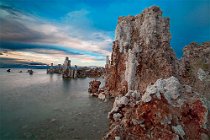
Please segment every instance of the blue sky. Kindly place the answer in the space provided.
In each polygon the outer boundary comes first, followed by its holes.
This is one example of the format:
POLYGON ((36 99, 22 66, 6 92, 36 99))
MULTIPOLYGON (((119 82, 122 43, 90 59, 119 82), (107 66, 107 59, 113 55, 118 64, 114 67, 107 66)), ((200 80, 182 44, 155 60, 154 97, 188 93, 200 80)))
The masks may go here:
POLYGON ((110 55, 112 47, 112 42, 114 38, 114 32, 116 27, 117 19, 120 16, 135 15, 141 13, 146 8, 155 5, 159 6, 162 10, 164 16, 170 18, 171 33, 172 35, 171 45, 175 51, 177 56, 180 58, 182 54, 182 48, 192 42, 196 42, 201 43, 206 41, 210 41, 210 0, 150 0, 0 0, 0 22, 1 28, 0 33, 1 49, 0 51, 4 51, 3 55, 0 55, 0 59, 4 57, 9 58, 17 59, 17 61, 31 61, 47 63, 54 62, 55 64, 62 63, 65 56, 69 56, 73 64, 83 65, 104 65, 106 55, 110 55))

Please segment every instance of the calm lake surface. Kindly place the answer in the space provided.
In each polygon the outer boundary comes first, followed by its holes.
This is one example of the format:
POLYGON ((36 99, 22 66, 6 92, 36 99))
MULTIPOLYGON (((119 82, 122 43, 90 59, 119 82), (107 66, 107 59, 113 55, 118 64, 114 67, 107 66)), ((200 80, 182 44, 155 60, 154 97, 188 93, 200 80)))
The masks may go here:
POLYGON ((64 80, 61 75, 53 74, 55 75, 46 74, 46 70, 33 70, 35 71, 33 75, 26 73, 27 69, 21 69, 23 73, 18 73, 20 69, 12 69, 10 73, 6 73, 6 69, 0 69, 0 140, 22 140, 26 139, 33 140, 74 140, 97 140, 102 138, 102 137, 108 129, 108 123, 107 114, 111 109, 112 103, 110 102, 105 103, 96 98, 90 97, 87 91, 89 82, 94 79, 89 78, 64 80))

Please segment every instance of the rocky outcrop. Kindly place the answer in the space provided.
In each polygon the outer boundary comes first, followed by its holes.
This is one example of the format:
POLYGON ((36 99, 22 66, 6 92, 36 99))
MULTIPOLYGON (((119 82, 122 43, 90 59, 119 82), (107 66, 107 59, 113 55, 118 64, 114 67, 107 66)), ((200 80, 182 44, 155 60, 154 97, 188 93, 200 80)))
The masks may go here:
POLYGON ((101 67, 92 68, 88 67, 81 67, 83 68, 79 68, 77 72, 77 77, 81 78, 88 77, 93 78, 97 77, 101 77, 104 73, 105 69, 101 67))
POLYGON ((180 84, 179 80, 173 76, 166 79, 158 79, 153 85, 148 85, 145 91, 142 96, 136 91, 130 91, 124 96, 116 97, 113 108, 109 114, 109 117, 111 121, 110 131, 107 134, 104 139, 115 139, 116 136, 123 140, 125 139, 134 140, 154 140, 159 139, 163 140, 196 139, 208 139, 208 131, 206 126, 207 122, 207 117, 208 111, 206 103, 206 100, 199 97, 199 94, 197 94, 192 91, 190 86, 180 84))
POLYGON ((188 84, 194 87, 198 86, 198 92, 206 93, 206 91, 210 91, 208 87, 210 87, 210 82, 209 78, 210 70, 210 42, 203 43, 201 46, 196 43, 192 43, 188 46, 183 49, 184 52, 183 57, 180 61, 176 58, 172 49, 170 46, 170 41, 171 37, 169 29, 169 18, 162 17, 162 11, 157 7, 152 7, 145 10, 142 14, 135 16, 119 17, 117 26, 116 31, 116 35, 115 40, 113 43, 113 48, 111 60, 111 64, 106 65, 106 87, 110 92, 113 96, 121 94, 123 95, 129 90, 139 90, 143 92, 148 84, 152 83, 159 78, 165 78, 173 75, 174 76, 178 77, 181 82, 188 84))
POLYGON ((89 87, 88 91, 91 95, 98 96, 99 92, 98 94, 99 87, 101 83, 100 81, 94 80, 89 83, 89 87))
POLYGON ((71 66, 71 59, 70 61, 68 57, 66 57, 66 58, 63 65, 63 74, 62 72, 63 78, 68 78, 72 77, 72 76, 71 72, 72 74, 71 66))
POLYGON ((113 43, 113 47, 110 64, 106 64, 105 88, 111 96, 115 97, 113 108, 109 114, 110 122, 110 130, 104 139, 146 139, 176 140, 181 139, 208 139, 207 135, 209 131, 207 128, 208 121, 207 116, 208 115, 207 102, 204 97, 201 97, 202 93, 210 101, 209 84, 210 80, 210 43, 204 43, 200 45, 193 43, 184 48, 184 54, 181 60, 177 59, 170 45, 170 41, 171 37, 169 29, 169 18, 162 17, 162 12, 159 7, 153 6, 143 11, 143 13, 135 16, 119 17, 115 35, 115 40, 113 43))
POLYGON ((76 64, 73 68, 71 65, 71 60, 67 57, 66 57, 63 65, 59 64, 57 66, 53 66, 53 64, 52 62, 50 67, 48 66, 47 70, 47 74, 54 74, 54 73, 58 74, 62 74, 63 78, 77 78, 94 77, 100 77, 104 74, 105 70, 103 67, 80 67, 78 68, 76 64))
POLYGON ((161 10, 157 7, 152 7, 147 9, 141 14, 136 16, 120 17, 118 20, 118 24, 116 30, 116 35, 115 40, 113 44, 113 48, 111 60, 111 63, 108 69, 108 74, 106 80, 106 86, 112 94, 120 94, 124 95, 128 90, 138 90, 141 92, 143 92, 148 84, 154 82, 159 78, 163 78, 171 76, 176 73, 176 60, 175 55, 172 50, 170 46, 170 42, 171 36, 169 30, 169 18, 163 18, 161 10))
POLYGON ((89 87, 88 91, 90 95, 96 97, 105 102, 108 102, 106 101, 110 98, 109 93, 105 88, 106 87, 101 87, 100 89, 101 82, 96 80, 91 81, 89 83, 89 87))
POLYGON ((204 96, 210 100, 210 93, 209 95, 210 87, 210 42, 207 42, 200 45, 196 43, 192 43, 184 48, 184 52, 183 57, 180 61, 180 69, 179 74, 181 75, 180 79, 181 79, 184 81, 182 82, 192 86, 198 92, 203 93, 204 96))

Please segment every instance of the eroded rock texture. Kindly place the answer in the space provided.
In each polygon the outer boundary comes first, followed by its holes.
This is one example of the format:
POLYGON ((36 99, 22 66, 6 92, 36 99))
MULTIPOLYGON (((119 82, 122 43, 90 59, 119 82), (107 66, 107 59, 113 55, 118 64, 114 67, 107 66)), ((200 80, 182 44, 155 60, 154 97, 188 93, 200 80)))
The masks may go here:
POLYGON ((141 14, 136 16, 120 17, 118 23, 116 30, 116 36, 115 40, 113 44, 113 50, 111 60, 111 64, 108 69, 108 73, 106 81, 106 86, 112 94, 125 94, 129 90, 140 90, 140 92, 143 92, 148 84, 155 81, 159 78, 163 78, 171 76, 175 74, 175 63, 176 61, 175 56, 170 46, 170 42, 171 36, 169 30, 169 18, 163 18, 161 10, 157 7, 154 7, 147 9, 141 14))
POLYGON ((207 117, 208 111, 206 103, 206 100, 199 97, 199 94, 194 93, 189 86, 185 86, 181 85, 178 79, 172 76, 172 77, 165 79, 159 79, 152 85, 147 86, 146 90, 142 96, 136 91, 130 90, 125 96, 117 97, 114 103, 113 108, 109 114, 111 122, 110 130, 105 137, 105 139, 115 139, 116 136, 124 140, 158 140, 156 139, 165 140, 173 140, 186 139, 191 140, 208 139, 208 132, 206 124, 207 124, 207 117))
POLYGON ((184 52, 183 57, 180 63, 180 71, 181 77, 184 83, 185 83, 192 86, 197 91, 201 93, 210 100, 210 42, 207 42, 200 45, 196 43, 192 43, 184 48, 184 52))
POLYGON ((102 82, 95 80, 94 80, 89 83, 89 87, 88 92, 92 95, 98 96, 99 92, 98 94, 99 87, 101 83, 102 82))
POLYGON ((110 130, 104 139, 148 140, 149 139, 155 140, 159 139, 164 140, 195 139, 193 140, 208 139, 209 132, 207 124, 208 124, 208 102, 205 98, 209 100, 210 88, 209 80, 210 68, 210 43, 204 43, 200 45, 193 43, 184 48, 184 54, 181 60, 177 59, 170 45, 170 41, 171 37, 169 29, 169 18, 162 17, 162 13, 159 7, 154 6, 143 11, 143 13, 135 16, 120 17, 118 21, 111 59, 111 63, 106 66, 106 78, 105 87, 111 96, 116 96, 113 108, 109 114, 110 122, 110 130), (201 97, 202 94, 206 97, 201 97))

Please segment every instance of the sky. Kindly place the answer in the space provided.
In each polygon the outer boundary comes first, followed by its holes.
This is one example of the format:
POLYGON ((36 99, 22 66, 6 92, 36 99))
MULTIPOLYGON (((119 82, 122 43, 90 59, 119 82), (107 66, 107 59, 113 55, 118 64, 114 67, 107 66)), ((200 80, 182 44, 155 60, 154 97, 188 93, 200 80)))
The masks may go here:
POLYGON ((116 24, 119 16, 136 15, 142 12, 144 9, 155 5, 160 7, 163 12, 163 16, 170 18, 170 31, 172 36, 171 45, 179 59, 182 55, 182 48, 192 42, 196 42, 201 43, 206 41, 210 41, 210 0, 0 0, 0 65, 4 63, 21 63, 48 64, 52 63, 57 64, 62 63, 67 55, 72 60, 72 65, 87 66, 104 66, 106 56, 111 54, 112 47, 112 43, 114 40, 116 24))

